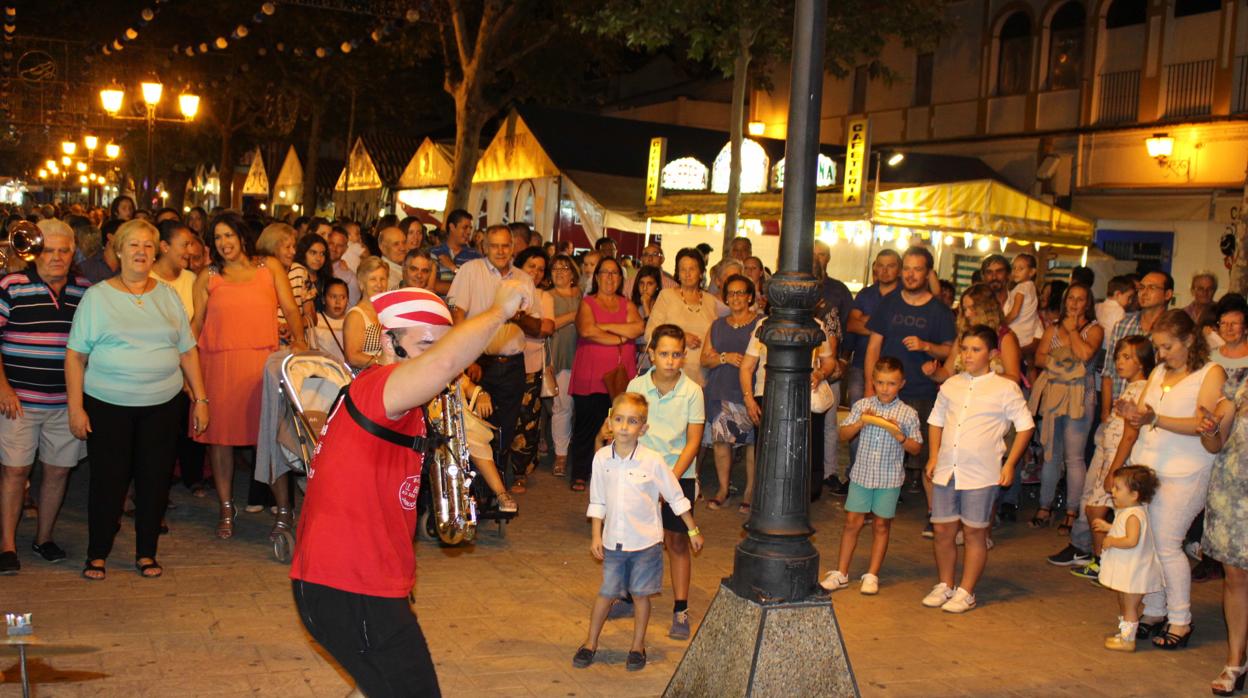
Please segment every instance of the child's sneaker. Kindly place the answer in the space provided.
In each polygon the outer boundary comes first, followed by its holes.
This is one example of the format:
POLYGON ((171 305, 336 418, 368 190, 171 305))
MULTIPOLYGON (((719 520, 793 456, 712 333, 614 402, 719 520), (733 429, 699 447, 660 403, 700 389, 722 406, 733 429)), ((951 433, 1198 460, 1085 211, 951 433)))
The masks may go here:
POLYGON ((879 581, 878 576, 868 573, 861 576, 860 594, 869 595, 873 595, 878 594, 879 588, 879 581))
POLYGON ((929 539, 934 539, 934 528, 932 523, 929 519, 926 523, 924 528, 921 533, 922 537, 929 539))
POLYGON ((841 574, 838 570, 834 570, 827 573, 824 578, 820 583, 821 587, 828 591, 835 591, 847 587, 849 583, 849 578, 845 575, 841 574))
MULTIPOLYGON (((669 634, 670 638, 678 640, 688 640, 690 636, 689 614, 687 610, 673 613, 673 619, 669 634)), ((643 660, 642 666, 644 666, 644 655, 643 660)))
POLYGON ((646 665, 647 659, 644 648, 642 651, 630 651, 627 656, 626 663, 626 670, 630 672, 642 670, 646 665))
POLYGON ((1099 559, 1094 557, 1090 562, 1083 566, 1069 570, 1072 575, 1093 581, 1097 581, 1099 578, 1100 565, 1099 564, 1099 559))
POLYGON ((572 661, 572 665, 576 668, 585 668, 591 665, 597 651, 589 649, 582 645, 575 654, 572 661))
POLYGON ((942 582, 933 587, 927 596, 922 600, 922 604, 926 607, 933 608, 941 607, 951 599, 955 592, 946 584, 942 582))
POLYGON ((941 609, 946 612, 962 614, 976 607, 976 600, 973 594, 959 587, 950 599, 941 606, 941 609))

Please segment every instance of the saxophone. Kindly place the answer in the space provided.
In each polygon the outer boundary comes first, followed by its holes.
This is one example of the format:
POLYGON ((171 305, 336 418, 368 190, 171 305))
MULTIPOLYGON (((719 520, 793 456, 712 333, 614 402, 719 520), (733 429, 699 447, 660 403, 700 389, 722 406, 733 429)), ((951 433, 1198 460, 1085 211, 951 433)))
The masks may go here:
POLYGON ((470 460, 463 412, 466 408, 461 389, 456 381, 431 401, 426 408, 431 437, 435 446, 428 461, 430 467, 429 480, 432 490, 432 507, 439 538, 449 546, 475 539, 477 520, 476 502, 471 493, 471 487, 476 475, 470 460))

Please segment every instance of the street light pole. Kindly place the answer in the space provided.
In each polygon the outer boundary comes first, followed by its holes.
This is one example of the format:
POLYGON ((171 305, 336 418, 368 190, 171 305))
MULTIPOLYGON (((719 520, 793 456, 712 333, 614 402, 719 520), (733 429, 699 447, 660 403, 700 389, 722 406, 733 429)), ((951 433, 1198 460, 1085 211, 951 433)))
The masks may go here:
POLYGON ((154 193, 153 170, 153 141, 156 104, 147 103, 146 108, 146 172, 144 204, 143 208, 150 208, 154 193))
POLYGON ((744 540, 737 546, 732 574, 722 585, 665 692, 665 697, 781 695, 806 696, 859 696, 829 595, 817 585, 819 556, 810 539, 814 531, 810 524, 810 382, 812 349, 825 339, 812 314, 821 288, 813 273, 813 233, 827 0, 796 0, 795 4, 779 269, 768 285, 770 313, 759 334, 767 349, 764 412, 759 439, 757 484, 744 540))

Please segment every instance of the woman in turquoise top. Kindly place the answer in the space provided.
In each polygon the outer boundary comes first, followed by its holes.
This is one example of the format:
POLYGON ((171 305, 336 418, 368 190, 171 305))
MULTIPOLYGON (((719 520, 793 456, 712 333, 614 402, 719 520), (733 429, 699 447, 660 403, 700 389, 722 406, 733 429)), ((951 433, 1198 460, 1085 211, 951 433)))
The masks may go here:
POLYGON ((132 220, 120 226, 111 244, 120 261, 120 273, 88 289, 76 311, 66 349, 66 376, 70 429, 77 438, 86 440, 90 467, 88 510, 89 543, 84 578, 101 581, 105 575, 104 563, 111 551, 128 486, 133 478, 135 494, 136 568, 143 577, 159 577, 163 571, 156 558, 160 522, 167 505, 178 431, 188 426, 178 422, 177 395, 187 386, 194 405, 191 428, 197 434, 207 427, 209 412, 196 346, 185 311, 175 291, 150 276, 160 236, 155 228, 143 220, 132 220))

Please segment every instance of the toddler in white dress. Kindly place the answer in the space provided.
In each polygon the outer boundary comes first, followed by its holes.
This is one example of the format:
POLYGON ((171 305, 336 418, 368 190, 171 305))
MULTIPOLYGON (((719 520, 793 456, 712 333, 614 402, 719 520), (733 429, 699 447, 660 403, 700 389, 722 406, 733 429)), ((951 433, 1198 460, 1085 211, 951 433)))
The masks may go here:
POLYGON ((1107 637, 1104 644, 1109 650, 1134 652, 1143 594, 1161 590, 1163 586, 1160 564, 1156 557, 1145 506, 1152 498, 1158 486, 1158 479, 1152 469, 1141 465, 1123 466, 1113 473, 1111 493, 1114 501, 1115 519, 1112 525, 1102 518, 1092 522, 1092 529, 1108 533, 1103 543, 1099 583, 1118 592, 1120 611, 1118 632, 1107 637))

